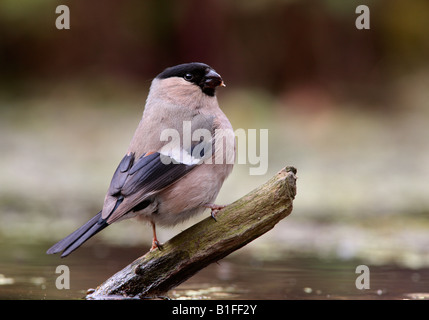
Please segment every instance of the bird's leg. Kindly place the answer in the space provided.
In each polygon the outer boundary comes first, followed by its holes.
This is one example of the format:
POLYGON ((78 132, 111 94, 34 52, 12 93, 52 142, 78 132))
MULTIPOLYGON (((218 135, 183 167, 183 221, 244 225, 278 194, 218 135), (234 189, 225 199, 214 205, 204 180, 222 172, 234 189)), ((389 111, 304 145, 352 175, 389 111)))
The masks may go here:
POLYGON ((153 222, 151 222, 153 234, 152 246, 150 250, 151 251, 155 250, 156 249, 162 250, 162 246, 159 242, 156 235, 156 230, 155 223, 153 222))
POLYGON ((226 205, 220 205, 212 204, 208 203, 210 204, 205 204, 203 207, 211 209, 211 216, 216 222, 216 216, 219 212, 222 209, 226 207, 226 205))

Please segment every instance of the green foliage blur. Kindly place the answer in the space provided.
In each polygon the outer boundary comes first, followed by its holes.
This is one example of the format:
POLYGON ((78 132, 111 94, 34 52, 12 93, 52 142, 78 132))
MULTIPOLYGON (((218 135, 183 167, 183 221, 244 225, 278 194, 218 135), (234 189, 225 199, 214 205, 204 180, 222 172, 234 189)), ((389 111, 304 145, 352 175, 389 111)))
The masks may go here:
POLYGON ((210 0, 203 3, 194 0, 182 1, 161 0, 155 1, 70 1, 45 0, 23 1, 3 0, 0 4, 0 57, 2 65, 1 79, 4 88, 19 87, 26 81, 66 81, 83 77, 118 78, 130 81, 147 81, 165 67, 188 61, 204 61, 216 67, 235 86, 255 86, 276 94, 310 84, 320 87, 332 94, 359 97, 363 92, 372 97, 381 97, 392 76, 420 69, 426 63, 429 49, 427 30, 429 22, 429 4, 423 0, 366 1, 371 13, 371 29, 362 31, 355 29, 356 7, 359 3, 354 1, 318 0, 284 1, 279 0, 227 1, 210 0), (71 15, 71 30, 57 30, 55 26, 55 7, 61 4, 69 5, 71 15))

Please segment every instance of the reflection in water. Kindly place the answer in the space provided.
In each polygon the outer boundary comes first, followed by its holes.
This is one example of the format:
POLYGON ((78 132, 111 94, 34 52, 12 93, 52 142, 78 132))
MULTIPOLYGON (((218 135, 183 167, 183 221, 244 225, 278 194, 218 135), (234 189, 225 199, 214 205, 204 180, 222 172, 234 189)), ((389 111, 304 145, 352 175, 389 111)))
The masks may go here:
MULTIPOLYGON (((429 299, 429 268, 412 270, 391 265, 383 266, 370 266, 370 290, 356 290, 355 282, 358 275, 355 271, 357 266, 363 263, 356 261, 344 261, 333 259, 324 259, 288 254, 279 259, 267 261, 261 260, 245 251, 241 250, 215 264, 209 266, 167 294, 170 299, 429 299)), ((85 296, 87 289, 95 287, 143 253, 141 248, 96 246, 83 247, 76 254, 65 259, 44 255, 48 245, 14 245, 14 250, 3 244, 1 248, 0 273, 0 299, 80 299, 85 296), (58 276, 55 272, 56 267, 62 264, 70 268, 70 289, 57 290, 55 283, 58 276)))

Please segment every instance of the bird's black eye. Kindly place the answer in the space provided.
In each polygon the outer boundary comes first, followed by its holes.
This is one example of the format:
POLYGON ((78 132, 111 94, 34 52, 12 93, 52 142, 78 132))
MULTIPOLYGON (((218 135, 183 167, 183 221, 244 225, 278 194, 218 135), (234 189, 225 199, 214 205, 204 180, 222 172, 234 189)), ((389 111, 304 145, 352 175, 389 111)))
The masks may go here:
POLYGON ((184 75, 184 79, 187 81, 191 81, 193 79, 193 75, 189 73, 187 73, 184 75))

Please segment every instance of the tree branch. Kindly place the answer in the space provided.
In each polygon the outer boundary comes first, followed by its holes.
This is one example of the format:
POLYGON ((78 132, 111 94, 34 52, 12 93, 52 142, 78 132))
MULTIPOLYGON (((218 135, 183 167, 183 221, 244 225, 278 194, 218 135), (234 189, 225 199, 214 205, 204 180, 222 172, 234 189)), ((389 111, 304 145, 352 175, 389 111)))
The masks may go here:
POLYGON ((183 231, 164 244, 162 250, 155 250, 142 256, 114 275, 87 295, 85 299, 108 299, 141 298, 161 295, 183 282, 208 265, 221 259, 270 230, 282 219, 291 213, 293 206, 293 200, 296 194, 296 169, 292 167, 285 167, 267 182, 240 199, 221 210, 216 217, 217 221, 209 217, 183 231))

